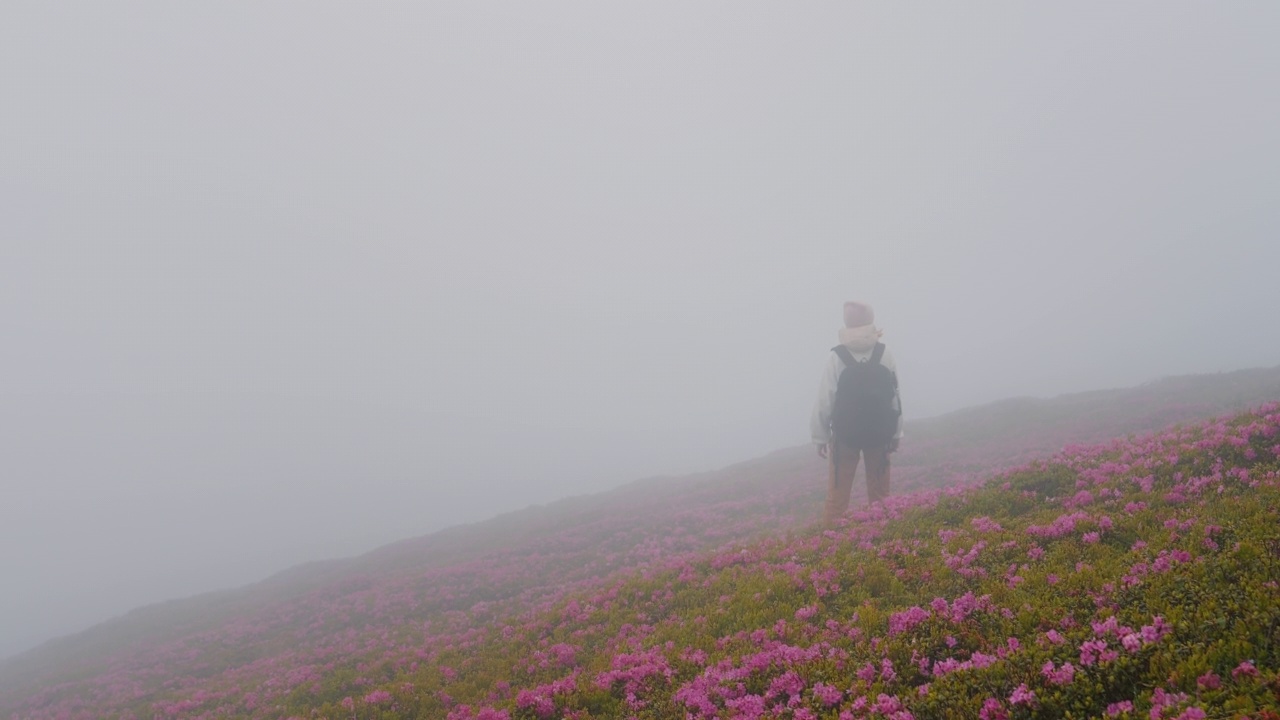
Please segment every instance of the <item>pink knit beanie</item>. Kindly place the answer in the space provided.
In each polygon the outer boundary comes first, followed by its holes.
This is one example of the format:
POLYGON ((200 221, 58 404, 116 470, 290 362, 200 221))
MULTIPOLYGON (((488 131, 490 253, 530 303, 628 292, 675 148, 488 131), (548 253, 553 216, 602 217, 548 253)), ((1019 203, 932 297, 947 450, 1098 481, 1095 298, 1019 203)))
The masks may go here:
POLYGON ((876 322, 876 311, 872 310, 872 306, 865 304, 865 302, 851 302, 845 302, 845 328, 859 328, 876 322))
POLYGON ((849 301, 844 304, 844 323, 846 328, 853 328, 874 324, 874 313, 872 307, 864 303, 849 301))

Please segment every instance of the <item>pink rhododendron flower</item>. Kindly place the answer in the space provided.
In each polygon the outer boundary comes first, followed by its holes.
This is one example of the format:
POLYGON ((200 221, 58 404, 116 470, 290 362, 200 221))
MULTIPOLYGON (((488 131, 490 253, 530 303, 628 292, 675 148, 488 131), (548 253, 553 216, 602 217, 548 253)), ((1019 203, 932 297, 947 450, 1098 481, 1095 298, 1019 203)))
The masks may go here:
POLYGON ((799 696, 805 688, 805 681, 798 673, 789 670, 785 673, 775 678, 770 682, 769 689, 766 695, 770 697, 782 695, 793 696, 799 696))
POLYGON ((1128 700, 1118 702, 1109 704, 1105 713, 1110 717, 1112 717, 1131 712, 1134 710, 1133 702, 1128 700))
POLYGON ((1057 685, 1067 685, 1073 682, 1076 669, 1069 661, 1065 663, 1058 669, 1052 661, 1047 661, 1041 670, 1041 674, 1052 684, 1057 685))
POLYGON ((516 703, 517 708, 530 710, 539 718, 551 718, 555 711, 555 704, 553 699, 546 694, 528 689, 523 689, 517 694, 516 703))
POLYGON ((999 532, 1003 529, 999 523, 986 516, 971 519, 971 525, 980 532, 999 532))
POLYGON ((927 620, 930 616, 930 612, 918 606, 914 606, 903 611, 891 615, 889 622, 889 635, 891 636, 903 633, 920 624, 927 620))
POLYGON ((971 656, 969 662, 974 669, 982 669, 990 666, 994 664, 999 660, 998 656, 986 654, 976 651, 971 656))
POLYGON ((1018 686, 1011 694, 1008 701, 1013 705, 1033 705, 1036 701, 1035 693, 1029 689, 1025 683, 1018 686))
POLYGON ((1232 670, 1232 677, 1238 679, 1244 677, 1256 677, 1260 674, 1252 661, 1247 660, 1240 663, 1236 668, 1232 670))
POLYGON ((1159 720, 1163 715, 1165 710, 1176 706, 1186 701, 1188 697, 1185 693, 1168 693, 1162 688, 1157 687, 1153 692, 1152 699, 1152 708, 1150 714, 1151 720, 1159 720))
POLYGON ((1083 643, 1080 648, 1080 664, 1083 666, 1090 666, 1097 662, 1099 654, 1105 652, 1107 648, 1107 642, 1100 640, 1088 640, 1083 643))
POLYGON ((979 714, 980 720, 1008 720, 1008 714, 1003 705, 997 698, 987 698, 984 702, 979 714))
POLYGON ((844 694, 840 689, 828 684, 819 682, 814 685, 812 690, 814 697, 826 706, 833 706, 838 704, 843 700, 844 694))
MULTIPOLYGON (((752 693, 738 698, 730 698, 725 701, 725 706, 730 709, 736 711, 738 717, 747 718, 760 718, 767 710, 768 704, 764 697, 752 693)), ((716 709, 712 703, 705 708, 706 712, 714 713, 716 709)))
POLYGON ((1167 624, 1160 615, 1153 618, 1153 625, 1143 625, 1140 632, 1144 643, 1151 644, 1155 643, 1168 634, 1170 630, 1167 624))
POLYGON ((881 693, 877 697, 874 707, 876 711, 882 714, 891 716, 895 713, 902 709, 901 701, 896 697, 881 693))

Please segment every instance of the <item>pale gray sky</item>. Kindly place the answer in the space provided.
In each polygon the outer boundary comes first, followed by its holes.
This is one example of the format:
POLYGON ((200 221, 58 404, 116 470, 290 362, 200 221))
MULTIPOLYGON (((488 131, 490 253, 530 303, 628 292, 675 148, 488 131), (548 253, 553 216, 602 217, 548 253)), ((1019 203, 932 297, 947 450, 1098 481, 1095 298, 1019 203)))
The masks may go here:
POLYGON ((916 418, 999 398, 1132 384, 1160 376, 1280 364, 1274 309, 1280 306, 1280 4, 1164 2, 1121 3, 590 3, 4 3, 0 20, 0 385, 5 400, 0 537, 0 656, 145 602, 248 581, 301 560, 358 552, 383 542, 643 475, 705 469, 805 441, 810 402, 845 299, 869 300, 899 361, 907 414, 916 418))

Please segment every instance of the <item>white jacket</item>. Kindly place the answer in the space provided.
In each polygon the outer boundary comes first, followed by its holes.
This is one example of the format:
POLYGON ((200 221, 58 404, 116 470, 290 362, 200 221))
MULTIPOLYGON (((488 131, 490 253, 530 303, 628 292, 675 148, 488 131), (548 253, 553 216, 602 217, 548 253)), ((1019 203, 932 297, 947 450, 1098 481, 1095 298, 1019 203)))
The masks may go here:
MULTIPOLYGON (((817 399, 811 420, 811 433, 814 444, 825 445, 831 441, 830 421, 839 377, 845 365, 838 355, 833 351, 828 353, 827 362, 821 378, 817 399)), ((847 346, 856 361, 863 362, 869 361, 879 336, 879 331, 870 326, 864 326, 871 329, 855 328, 851 330, 842 330, 840 334, 841 344, 847 346)), ((900 395, 895 391, 894 406, 899 412, 898 423, 895 439, 903 438, 903 424, 900 395)), ((897 376, 896 362, 886 346, 880 362, 897 376)))

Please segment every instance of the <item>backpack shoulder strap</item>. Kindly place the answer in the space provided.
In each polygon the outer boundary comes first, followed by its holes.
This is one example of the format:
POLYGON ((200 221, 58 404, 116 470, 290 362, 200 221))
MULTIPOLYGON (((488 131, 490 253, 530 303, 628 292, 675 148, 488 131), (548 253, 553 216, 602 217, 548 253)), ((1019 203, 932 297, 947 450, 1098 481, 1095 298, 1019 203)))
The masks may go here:
POLYGON ((886 348, 885 343, 877 343, 874 348, 869 362, 873 365, 879 364, 882 358, 886 348))
POLYGON ((838 345, 833 348, 833 351, 839 356, 846 366, 854 364, 857 362, 852 355, 848 348, 843 345, 838 345))

